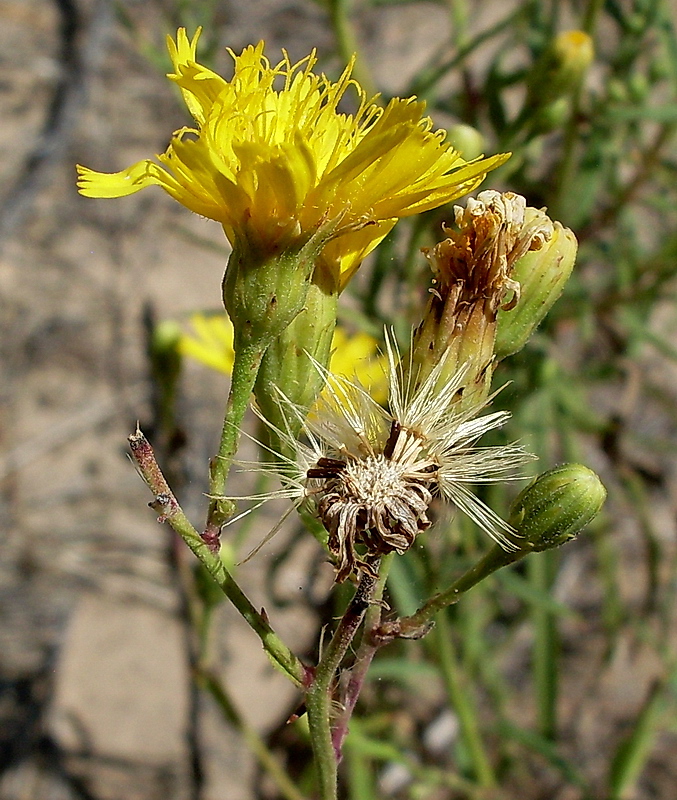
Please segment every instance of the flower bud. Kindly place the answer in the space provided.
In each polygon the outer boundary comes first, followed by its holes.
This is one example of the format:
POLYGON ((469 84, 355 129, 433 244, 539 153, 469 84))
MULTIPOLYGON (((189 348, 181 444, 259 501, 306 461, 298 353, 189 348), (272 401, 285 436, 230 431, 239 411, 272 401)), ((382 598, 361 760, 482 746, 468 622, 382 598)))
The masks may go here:
POLYGON ((223 282, 223 301, 235 331, 235 352, 244 347, 257 346, 264 351, 287 327, 303 309, 315 261, 325 240, 317 236, 299 246, 289 247, 278 252, 258 248, 251 239, 243 238, 237 240, 229 259, 223 282))
POLYGON ((487 148, 486 142, 482 133, 477 129, 469 125, 462 123, 457 123, 448 128, 448 134, 445 140, 457 150, 465 160, 469 161, 482 156, 487 148))
POLYGON ((594 58, 594 45, 590 36, 582 30, 574 30, 561 33, 554 38, 539 61, 535 64, 530 76, 527 101, 527 106, 544 108, 564 96, 572 94, 578 87, 594 58))
MULTIPOLYGON (((299 410, 302 416, 310 409, 323 387, 324 377, 313 363, 312 358, 323 367, 329 367, 332 339, 335 330, 338 292, 311 282, 308 288, 303 309, 285 330, 275 338, 265 353, 257 378, 254 390, 257 402, 265 418, 278 429, 291 433, 294 427, 300 429, 301 419, 284 412, 280 405, 281 394, 299 410)), ((282 443, 269 431, 271 448, 277 452, 281 452, 282 443)))
POLYGON ((542 551, 559 546, 572 539, 598 514, 606 498, 606 490, 599 478, 591 469, 579 464, 566 464, 543 473, 521 492, 512 504, 509 522, 517 533, 510 540, 521 551, 542 551))
POLYGON ((628 86, 631 102, 639 105, 645 102, 649 93, 653 87, 648 78, 644 73, 635 72, 630 75, 628 79, 628 86))
MULTIPOLYGON (((520 286, 519 299, 513 308, 503 308, 499 310, 497 317, 495 352, 498 361, 522 349, 560 295, 572 272, 577 252, 577 242, 573 232, 554 221, 552 238, 543 242, 541 247, 525 254, 516 262, 512 277, 520 286)), ((532 221, 539 218, 550 221, 544 212, 529 208, 526 213, 532 221)))
POLYGON ((579 87, 594 57, 594 48, 592 40, 588 34, 582 31, 575 30, 562 33, 555 37, 533 66, 526 80, 527 96, 518 120, 527 130, 531 136, 544 134, 561 126, 567 118, 570 112, 571 99, 579 87))

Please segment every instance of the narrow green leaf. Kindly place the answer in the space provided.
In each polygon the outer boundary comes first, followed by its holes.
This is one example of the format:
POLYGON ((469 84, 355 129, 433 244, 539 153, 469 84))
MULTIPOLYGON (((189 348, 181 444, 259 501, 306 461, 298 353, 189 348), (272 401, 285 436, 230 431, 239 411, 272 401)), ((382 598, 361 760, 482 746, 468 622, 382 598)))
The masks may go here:
POLYGON ((647 698, 636 719, 631 733, 620 745, 612 761, 609 778, 609 800, 628 800, 635 796, 635 784, 643 770, 651 753, 657 731, 657 724, 664 700, 662 683, 656 682, 651 688, 647 698))
POLYGON ((658 107, 629 107, 614 109, 607 112, 606 119, 612 123, 616 123, 626 121, 650 121, 662 123, 677 123, 677 104, 668 104, 658 107))
POLYGON ((504 569, 496 573, 497 580, 512 594, 526 603, 533 604, 558 616, 576 618, 580 616, 575 611, 554 599, 551 593, 543 591, 511 569, 504 569))
POLYGON ((404 684, 411 688, 412 685, 430 684, 430 682, 439 682, 439 675, 437 669, 429 663, 409 660, 405 658, 379 658, 371 665, 369 672, 369 680, 376 680, 386 679, 404 684))

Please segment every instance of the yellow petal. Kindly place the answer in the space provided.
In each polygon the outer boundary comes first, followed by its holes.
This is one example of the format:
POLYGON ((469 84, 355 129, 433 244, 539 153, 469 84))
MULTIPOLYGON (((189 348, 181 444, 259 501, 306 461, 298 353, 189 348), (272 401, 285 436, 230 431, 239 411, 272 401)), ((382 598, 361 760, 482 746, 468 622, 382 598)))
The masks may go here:
POLYGON ((423 113, 425 105, 414 98, 392 100, 384 110, 369 99, 352 77, 352 60, 336 82, 314 72, 315 52, 293 65, 287 54, 273 67, 264 54, 264 42, 246 48, 238 56, 233 51, 234 75, 229 81, 198 63, 195 56, 200 30, 190 39, 182 27, 168 46, 174 70, 168 77, 179 86, 187 106, 196 121, 196 128, 176 131, 166 152, 158 157, 160 164, 145 160, 121 172, 107 175, 79 167, 79 190, 89 197, 116 197, 131 194, 149 185, 158 185, 190 210, 220 222, 231 242, 250 238, 259 250, 299 247, 325 229, 332 237, 324 249, 323 264, 341 288, 398 219, 442 205, 477 187, 488 171, 501 164, 507 155, 465 163, 423 113), (355 90, 359 106, 354 116, 337 111, 346 92, 355 90))
POLYGON ((152 161, 146 160, 138 162, 125 170, 115 173, 100 173, 80 165, 76 165, 78 176, 77 186, 82 195, 93 198, 110 198, 121 197, 133 194, 149 185, 163 185, 165 177, 162 169, 152 161))
POLYGON ((179 341, 179 351, 183 354, 192 358, 219 372, 230 374, 232 370, 234 358, 232 325, 225 314, 213 315, 196 314, 191 317, 191 323, 196 335, 183 334, 179 341))

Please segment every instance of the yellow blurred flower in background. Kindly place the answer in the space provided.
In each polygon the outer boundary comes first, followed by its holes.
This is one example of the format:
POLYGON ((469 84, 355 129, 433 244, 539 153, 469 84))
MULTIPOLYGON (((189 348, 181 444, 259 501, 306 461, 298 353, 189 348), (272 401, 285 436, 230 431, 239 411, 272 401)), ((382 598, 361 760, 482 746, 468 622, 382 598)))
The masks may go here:
POLYGON ((233 247, 243 238, 259 248, 281 250, 301 246, 324 228, 330 237, 322 252, 319 266, 328 269, 336 286, 342 289, 365 256, 382 240, 400 218, 438 207, 477 188, 487 172, 505 162, 507 154, 466 162, 445 140, 445 131, 433 131, 431 118, 423 116, 425 104, 411 99, 392 99, 384 109, 375 104, 352 77, 352 61, 336 83, 312 71, 317 59, 314 52, 294 65, 287 54, 273 67, 264 55, 264 42, 245 48, 239 56, 229 50, 234 62, 234 76, 228 81, 195 60, 200 28, 191 40, 180 27, 175 41, 168 37, 168 47, 175 71, 167 76, 178 85, 197 126, 178 129, 158 162, 143 160, 122 171, 108 175, 78 165, 79 190, 84 196, 107 198, 125 196, 156 184, 190 210, 221 223, 233 247), (338 112, 339 103, 350 88, 357 95, 358 107, 354 115, 338 112))
POLYGON ((191 315, 190 322, 196 335, 182 334, 178 343, 179 352, 215 370, 230 375, 232 370, 234 359, 233 339, 234 333, 232 324, 225 314, 218 314, 208 315, 199 313, 191 315))
MULTIPOLYGON (((364 332, 348 335, 342 327, 336 327, 333 337, 330 369, 333 374, 357 383, 365 388, 378 403, 385 403, 388 392, 386 373, 388 360, 379 351, 377 340, 364 332)), ((198 313, 191 316, 190 321, 194 334, 182 334, 177 345, 182 355, 189 357, 219 372, 231 374, 234 359, 232 323, 225 314, 210 314, 198 313)))

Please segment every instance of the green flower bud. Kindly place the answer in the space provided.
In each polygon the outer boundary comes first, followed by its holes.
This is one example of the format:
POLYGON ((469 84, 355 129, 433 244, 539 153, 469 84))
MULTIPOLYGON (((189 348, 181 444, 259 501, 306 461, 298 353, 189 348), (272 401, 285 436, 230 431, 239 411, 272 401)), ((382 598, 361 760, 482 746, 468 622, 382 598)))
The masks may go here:
POLYGON ((652 88, 647 76, 643 73, 635 72, 628 78, 628 87, 631 101, 635 103, 640 104, 646 100, 649 93, 652 88))
MULTIPOLYGON (((512 276, 520 285, 519 299, 513 308, 502 307, 497 313, 495 359, 500 360, 521 350, 561 294, 574 266, 578 244, 573 233, 558 222, 554 222, 553 236, 541 248, 527 253, 516 262, 512 276)), ((541 216, 548 219, 542 211, 526 209, 531 218, 541 216)))
POLYGON ((532 130, 534 134, 544 134, 562 127, 568 119, 570 112, 570 103, 568 97, 560 97, 539 110, 532 122, 532 130))
POLYGON ((469 125, 463 123, 459 123, 451 126, 448 130, 446 141, 452 145, 461 155, 467 162, 483 155, 486 149, 486 142, 484 137, 480 131, 469 125))
POLYGON ((577 89, 594 58, 594 45, 590 36, 582 30, 572 30, 560 34, 554 38, 531 72, 528 83, 527 108, 544 108, 565 95, 570 95, 577 89))
POLYGON ((617 78, 611 78, 607 83, 606 88, 609 99, 616 103, 623 103, 628 101, 629 92, 625 82, 617 78))
POLYGON ((566 464, 541 474, 517 496, 512 506, 509 521, 518 534, 510 539, 520 551, 542 551, 559 546, 572 539, 598 514, 606 498, 606 490, 599 478, 591 469, 579 464, 566 464))
POLYGON ((257 248, 250 240, 243 238, 236 243, 230 256, 223 283, 223 301, 235 330, 235 350, 252 346, 260 347, 263 352, 273 340, 280 335, 303 309, 315 261, 326 238, 317 236, 300 246, 291 246, 278 252, 257 248))
MULTIPOLYGON (((279 429, 285 431, 300 429, 300 421, 282 410, 280 403, 280 392, 300 410, 307 412, 316 400, 324 384, 324 377, 313 363, 310 357, 324 367, 329 367, 332 341, 336 323, 338 287, 323 286, 311 281, 306 295, 304 308, 286 329, 271 343, 264 356, 254 389, 257 402, 265 418, 279 429)), ((270 447, 277 452, 281 452, 282 443, 268 430, 270 447)))

